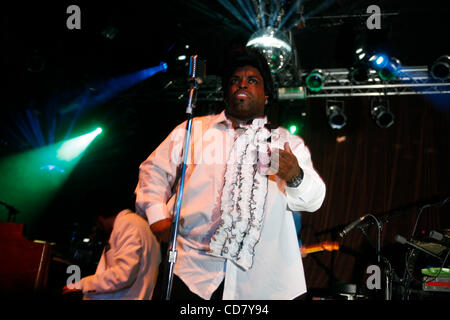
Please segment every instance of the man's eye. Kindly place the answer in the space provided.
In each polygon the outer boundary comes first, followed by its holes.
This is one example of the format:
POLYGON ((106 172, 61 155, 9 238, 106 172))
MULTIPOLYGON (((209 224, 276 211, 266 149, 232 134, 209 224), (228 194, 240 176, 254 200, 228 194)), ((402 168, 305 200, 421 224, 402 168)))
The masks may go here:
POLYGON ((236 84, 238 81, 239 80, 235 78, 230 80, 230 84, 236 84))
POLYGON ((253 78, 252 78, 248 80, 248 83, 255 84, 257 83, 257 80, 253 78))

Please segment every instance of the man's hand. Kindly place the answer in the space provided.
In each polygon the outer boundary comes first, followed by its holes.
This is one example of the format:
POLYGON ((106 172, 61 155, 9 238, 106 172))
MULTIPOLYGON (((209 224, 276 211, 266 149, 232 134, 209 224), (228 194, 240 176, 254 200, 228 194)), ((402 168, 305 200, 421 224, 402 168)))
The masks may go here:
POLYGON ((161 242, 167 243, 169 242, 171 227, 172 222, 172 218, 166 218, 166 219, 158 221, 152 224, 150 227, 152 231, 160 243, 161 242))
POLYGON ((280 149, 277 149, 278 152, 272 152, 272 157, 271 159, 272 163, 271 167, 276 167, 278 164, 278 170, 276 173, 276 175, 287 182, 291 181, 295 177, 296 177, 300 174, 301 170, 296 157, 291 150, 288 141, 284 145, 284 150, 280 149), (278 154, 278 157, 275 155, 278 154))

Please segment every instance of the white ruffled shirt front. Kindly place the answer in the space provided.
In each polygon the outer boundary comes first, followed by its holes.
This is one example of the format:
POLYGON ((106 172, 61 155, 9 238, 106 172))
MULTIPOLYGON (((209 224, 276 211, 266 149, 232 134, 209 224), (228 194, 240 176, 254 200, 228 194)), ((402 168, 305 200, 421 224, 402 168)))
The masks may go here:
MULTIPOLYGON (((198 117, 193 120, 192 131, 183 195, 183 200, 177 242, 178 253, 174 271, 194 293, 207 300, 225 279, 223 299, 292 299, 306 292, 304 273, 292 213, 298 211, 316 211, 321 205, 325 196, 325 185, 313 166, 309 151, 300 137, 292 135, 284 127, 270 131, 270 150, 283 149, 284 143, 288 142, 304 173, 303 182, 296 188, 288 188, 286 183, 275 175, 265 176, 260 169, 253 172, 253 179, 247 174, 252 171, 248 168, 240 171, 249 177, 240 182, 249 181, 253 184, 263 182, 267 185, 256 190, 249 190, 248 185, 233 189, 232 184, 237 182, 234 174, 237 166, 226 166, 230 159, 238 159, 236 143, 246 133, 239 135, 223 112, 217 115, 198 117), (233 224, 234 229, 241 227, 241 235, 233 245, 234 255, 228 255, 223 253, 223 239, 216 242, 217 236, 224 232, 223 223, 233 224), (232 212, 239 201, 252 206, 239 212, 247 218, 260 219, 257 223, 238 222, 232 212), (250 244, 239 256, 238 249, 244 246, 243 240, 250 244), (234 205, 223 213, 228 203, 234 205), (260 195, 251 195, 255 191, 260 195)), ((181 123, 140 166, 139 180, 136 190, 136 209, 139 214, 146 216, 150 224, 169 217, 174 213, 175 201, 177 194, 179 168, 182 162, 182 153, 186 123, 181 123)), ((265 119, 255 119, 252 125, 256 131, 264 127, 265 119)), ((267 138, 267 132, 260 131, 260 138, 253 146, 267 138)), ((263 159, 265 154, 256 154, 262 167, 267 164, 263 159)))
POLYGON ((211 240, 209 254, 219 257, 227 258, 245 270, 249 270, 253 265, 254 249, 260 238, 264 217, 264 209, 267 192, 268 170, 270 159, 269 140, 272 133, 264 127, 265 119, 255 119, 251 125, 240 125, 243 133, 236 137, 226 165, 224 185, 221 196, 221 221, 211 240))

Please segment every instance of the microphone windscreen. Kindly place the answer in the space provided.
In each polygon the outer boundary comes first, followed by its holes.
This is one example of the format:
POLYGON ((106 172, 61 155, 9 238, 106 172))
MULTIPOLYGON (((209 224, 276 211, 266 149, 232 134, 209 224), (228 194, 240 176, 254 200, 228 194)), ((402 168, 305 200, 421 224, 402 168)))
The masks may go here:
POLYGON ((395 237, 395 241, 400 242, 398 243, 404 244, 406 243, 406 239, 403 237, 399 235, 396 235, 395 237))

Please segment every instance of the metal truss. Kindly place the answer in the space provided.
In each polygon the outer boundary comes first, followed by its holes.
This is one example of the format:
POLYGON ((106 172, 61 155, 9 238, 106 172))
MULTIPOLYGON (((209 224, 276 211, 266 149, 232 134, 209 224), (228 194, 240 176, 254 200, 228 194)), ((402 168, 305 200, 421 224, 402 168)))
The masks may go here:
MULTIPOLYGON (((278 88, 279 100, 305 99, 310 98, 333 97, 368 96, 416 95, 437 94, 450 94, 450 79, 445 81, 438 81, 430 77, 427 66, 417 66, 415 67, 402 67, 399 71, 398 77, 394 80, 390 81, 382 81, 377 75, 376 71, 371 70, 369 74, 369 79, 364 83, 355 83, 350 80, 349 75, 350 69, 332 69, 322 70, 325 80, 323 88, 318 92, 312 92, 303 86, 278 88)), ((308 73, 301 73, 301 78, 305 78, 308 73)))
MULTIPOLYGON (((350 69, 322 69, 325 79, 323 88, 318 92, 312 92, 305 87, 304 83, 296 84, 290 84, 285 82, 283 86, 279 85, 278 92, 278 98, 280 101, 291 100, 297 100, 315 98, 322 98, 368 96, 420 95, 439 94, 450 94, 450 79, 443 81, 436 80, 430 77, 427 66, 418 66, 414 67, 402 67, 397 78, 391 81, 382 81, 378 76, 374 70, 370 70, 369 79, 363 83, 354 83, 349 78, 350 69)), ((197 100, 211 102, 223 101, 222 87, 220 77, 214 75, 206 76, 205 82, 201 86, 199 91, 197 100)), ((168 101, 183 101, 187 99, 187 86, 185 78, 176 80, 167 80, 160 94, 160 99, 168 101)), ((308 73, 300 71, 298 79, 304 79, 308 73)))

